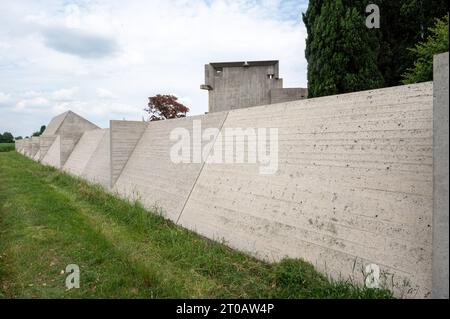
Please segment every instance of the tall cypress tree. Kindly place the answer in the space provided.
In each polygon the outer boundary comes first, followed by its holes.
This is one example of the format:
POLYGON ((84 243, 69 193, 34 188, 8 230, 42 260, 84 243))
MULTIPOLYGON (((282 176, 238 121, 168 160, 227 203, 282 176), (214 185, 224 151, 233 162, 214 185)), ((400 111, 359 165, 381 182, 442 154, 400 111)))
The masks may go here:
POLYGON ((362 1, 338 0, 310 0, 309 8, 303 18, 308 31, 306 51, 306 57, 308 61, 308 96, 313 97, 363 90, 383 86, 383 78, 377 64, 378 44, 376 32, 369 32, 365 25, 365 15, 363 14, 362 1))

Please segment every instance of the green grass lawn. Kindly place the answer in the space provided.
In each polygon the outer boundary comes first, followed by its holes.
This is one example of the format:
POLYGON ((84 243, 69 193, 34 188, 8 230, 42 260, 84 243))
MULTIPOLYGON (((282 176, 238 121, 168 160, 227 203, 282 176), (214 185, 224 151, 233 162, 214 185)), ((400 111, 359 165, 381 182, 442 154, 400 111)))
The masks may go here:
POLYGON ((15 144, 13 143, 0 143, 0 152, 7 152, 15 150, 15 144))
POLYGON ((0 153, 0 298, 213 298, 387 298, 392 296, 387 291, 360 288, 348 282, 331 282, 315 271, 311 265, 302 261, 286 259, 276 264, 268 264, 228 248, 221 244, 207 240, 168 221, 158 215, 146 212, 139 204, 126 202, 96 187, 46 166, 38 164, 15 152, 0 153), (78 264, 81 271, 80 289, 65 290, 65 279, 67 275, 62 272, 68 264, 78 264))

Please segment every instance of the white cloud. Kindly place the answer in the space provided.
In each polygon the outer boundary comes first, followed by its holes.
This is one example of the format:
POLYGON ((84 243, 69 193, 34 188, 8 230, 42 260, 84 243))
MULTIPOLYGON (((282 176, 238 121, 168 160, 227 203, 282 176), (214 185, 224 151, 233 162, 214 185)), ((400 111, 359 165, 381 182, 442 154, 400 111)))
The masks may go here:
POLYGON ((106 89, 100 88, 99 87, 96 91, 97 98, 98 97, 104 99, 113 99, 117 98, 112 92, 106 89))
POLYGON ((79 89, 78 87, 72 87, 74 88, 65 89, 61 89, 54 91, 51 95, 52 100, 61 101, 66 101, 73 100, 77 93, 78 93, 79 89))
POLYGON ((3 104, 9 102, 11 98, 11 95, 10 94, 6 94, 2 92, 0 92, 0 104, 3 104))
POLYGON ((0 1, 0 42, 6 49, 0 51, 0 93, 16 98, 9 101, 17 105, 5 124, 6 117, 0 119, 0 126, 15 125, 15 133, 24 135, 30 130, 23 127, 20 113, 38 109, 41 115, 27 120, 35 122, 34 126, 38 127, 60 110, 69 108, 104 126, 114 117, 141 120, 148 96, 175 92, 191 109, 191 114, 201 114, 207 110, 207 93, 199 89, 204 80, 204 64, 216 61, 279 59, 280 63, 280 72, 286 87, 306 86, 306 62, 304 56, 306 32, 299 15, 307 5, 306 1, 280 0, 192 0, 112 1, 108 0, 86 1, 51 0, 45 1, 22 0, 18 1, 0 1))
POLYGON ((43 110, 43 108, 51 106, 50 105, 50 101, 47 99, 43 97, 34 97, 36 98, 26 99, 20 100, 16 105, 14 110, 17 111, 28 111, 39 110, 43 110))

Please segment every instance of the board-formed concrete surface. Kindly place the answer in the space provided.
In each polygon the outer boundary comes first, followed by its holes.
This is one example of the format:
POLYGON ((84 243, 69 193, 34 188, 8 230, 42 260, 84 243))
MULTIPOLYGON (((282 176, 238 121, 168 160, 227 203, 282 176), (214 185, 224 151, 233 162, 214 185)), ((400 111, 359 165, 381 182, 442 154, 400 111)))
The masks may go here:
POLYGON ((115 184, 129 158, 134 150, 137 144, 148 125, 148 122, 140 121, 110 121, 111 155, 111 187, 115 184))
POLYGON ((434 130, 433 134, 434 142, 434 152, 433 156, 434 172, 434 204, 433 227, 433 297, 449 299, 449 52, 434 57, 434 80, 433 84, 434 106, 434 130))
POLYGON ((110 129, 101 129, 101 138, 96 148, 90 157, 82 173, 82 177, 94 183, 100 184, 106 188, 109 188, 111 184, 111 177, 110 154, 110 129))
POLYGON ((23 139, 21 140, 16 140, 15 143, 15 148, 16 152, 21 153, 23 145, 23 139))
POLYGON ((47 152, 43 157, 41 161, 44 164, 52 166, 56 168, 61 168, 61 136, 57 135, 49 148, 47 152))
POLYGON ((39 149, 33 157, 33 160, 37 162, 41 161, 40 160, 41 154, 40 156, 40 152, 39 149))
POLYGON ((69 111, 63 113, 58 115, 51 119, 51 120, 44 131, 41 136, 47 136, 56 135, 59 128, 66 117, 69 113, 69 111))
MULTIPOLYGON (((203 162, 193 163, 173 163, 170 156, 171 145, 170 138, 171 132, 175 129, 188 131, 192 139, 194 121, 201 120, 202 129, 211 128, 220 128, 226 118, 227 112, 219 112, 201 116, 196 116, 179 119, 151 122, 146 129, 125 166, 114 187, 119 194, 132 200, 140 200, 146 208, 151 209, 158 207, 162 208, 162 214, 173 221, 176 221, 189 195, 201 169, 203 162)), ((206 145, 208 141, 203 141, 202 146, 206 145)))
MULTIPOLYGON (((363 273, 368 265, 375 264, 380 268, 386 285, 395 291, 397 297, 429 297, 431 292, 432 208, 432 82, 421 84, 382 89, 230 111, 222 131, 228 128, 278 128, 278 171, 273 175, 261 175, 259 164, 218 164, 206 163, 179 219, 180 224, 209 238, 224 240, 229 246, 270 261, 276 261, 286 256, 304 259, 335 278, 352 278, 360 283, 364 281, 363 273)), ((144 184, 136 169, 129 179, 135 179, 139 185, 144 184)), ((169 173, 164 172, 159 179, 173 181, 169 173)), ((172 189, 180 183, 171 182, 160 185, 172 189)), ((154 186, 153 177, 149 172, 145 179, 154 186)), ((232 143, 226 142, 223 149, 233 147, 232 143)), ((143 200, 152 193, 144 193, 143 200)), ((167 207, 174 207, 174 203, 168 203, 167 207)), ((135 165, 134 160, 128 169, 135 165)))
POLYGON ((61 135, 72 136, 76 136, 80 137, 85 131, 96 129, 99 129, 99 127, 91 122, 87 120, 75 113, 71 111, 67 111, 57 116, 52 119, 44 132, 43 132, 42 136, 61 135))
POLYGON ((63 170, 77 176, 81 176, 89 161, 92 156, 96 150, 104 135, 105 131, 101 129, 98 129, 85 132, 80 139, 64 165, 63 170))
POLYGON ((22 151, 25 156, 29 157, 31 155, 29 155, 31 151, 31 139, 29 138, 25 138, 23 144, 23 151, 22 151))
POLYGON ((35 136, 31 137, 31 144, 30 153, 30 157, 34 159, 39 150, 40 146, 40 138, 38 137, 35 136))
POLYGON ((99 127, 75 113, 71 111, 67 111, 53 118, 41 136, 46 142, 45 147, 48 151, 43 150, 41 153, 42 162, 62 169, 84 132, 92 130, 99 129, 99 127), (50 149, 54 152, 59 149, 60 154, 56 156, 54 153, 47 155, 50 149), (54 137, 56 136, 60 137, 57 139, 54 137))
POLYGON ((56 135, 49 135, 45 136, 41 135, 40 138, 40 147, 39 145, 40 152, 40 156, 39 161, 41 161, 47 153, 51 145, 52 145, 56 138, 56 135))

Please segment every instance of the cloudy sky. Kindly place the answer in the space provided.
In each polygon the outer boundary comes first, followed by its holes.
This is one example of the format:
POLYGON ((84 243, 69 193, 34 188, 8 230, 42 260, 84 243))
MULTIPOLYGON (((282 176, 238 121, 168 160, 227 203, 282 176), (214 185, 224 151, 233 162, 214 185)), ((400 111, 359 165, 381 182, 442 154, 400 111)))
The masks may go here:
POLYGON ((279 59, 280 63, 280 73, 286 87, 306 86, 306 61, 304 57, 306 31, 301 19, 301 13, 306 10, 308 0, 228 0, 107 0, 41 0, 0 0, 0 132, 10 131, 15 135, 29 135, 43 124, 47 124, 53 116, 70 109, 102 127, 107 127, 110 119, 142 120, 148 96, 159 94, 174 94, 191 109, 190 115, 205 113, 207 109, 207 92, 199 89, 204 79, 204 64, 212 62, 279 59))

